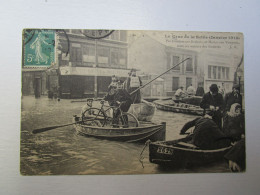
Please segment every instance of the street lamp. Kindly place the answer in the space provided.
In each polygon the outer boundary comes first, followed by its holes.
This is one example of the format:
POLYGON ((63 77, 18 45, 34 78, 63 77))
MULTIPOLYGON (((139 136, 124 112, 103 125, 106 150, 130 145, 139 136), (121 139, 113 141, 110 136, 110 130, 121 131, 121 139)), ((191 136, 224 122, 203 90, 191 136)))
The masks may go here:
POLYGON ((240 67, 237 71, 237 76, 239 80, 239 93, 240 95, 241 87, 241 77, 243 76, 243 72, 241 68, 240 67))

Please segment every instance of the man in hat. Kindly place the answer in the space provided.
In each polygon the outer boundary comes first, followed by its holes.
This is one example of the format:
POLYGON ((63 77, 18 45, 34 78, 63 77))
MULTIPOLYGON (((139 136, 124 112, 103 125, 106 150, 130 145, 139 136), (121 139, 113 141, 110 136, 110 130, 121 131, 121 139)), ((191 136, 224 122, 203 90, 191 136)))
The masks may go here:
POLYGON ((200 104, 200 107, 204 109, 204 113, 205 115, 205 110, 208 109, 212 111, 213 113, 213 114, 212 118, 219 127, 221 130, 222 128, 222 120, 223 102, 223 96, 219 93, 218 92, 218 87, 216 84, 212 84, 210 87, 210 91, 204 95, 200 104))
POLYGON ((224 107, 225 112, 229 111, 231 107, 232 104, 237 103, 241 105, 242 105, 242 97, 240 93, 239 94, 240 88, 238 84, 234 84, 232 88, 232 92, 230 92, 225 95, 224 102, 224 107))
MULTIPOLYGON (((129 94, 126 90, 122 88, 122 83, 120 80, 118 84, 117 82, 117 85, 113 85, 109 86, 109 91, 107 95, 103 98, 106 101, 108 101, 110 106, 114 106, 119 107, 122 111, 123 112, 127 112, 129 109, 132 103, 132 100, 129 94)), ((113 119, 114 117, 113 124, 115 124, 119 122, 116 120, 120 114, 120 110, 118 109, 117 108, 113 114, 113 119)), ((128 122, 128 119, 126 115, 124 115, 124 121, 128 122)), ((123 124, 126 125, 128 124, 123 124)))
POLYGON ((131 94, 131 99, 132 98, 133 103, 141 103, 141 95, 140 90, 138 90, 137 89, 141 86, 142 86, 142 82, 139 76, 136 75, 136 70, 134 69, 132 69, 130 74, 128 75, 130 75, 127 79, 127 84, 126 89, 129 94, 131 94), (138 91, 136 91, 136 92, 132 94, 130 93, 136 90, 138 91))
POLYGON ((225 134, 221 131, 217 124, 212 120, 212 116, 213 112, 207 108, 206 113, 203 117, 199 117, 185 124, 181 130, 180 133, 182 135, 190 128, 194 126, 195 126, 193 133, 190 137, 191 137, 191 143, 200 148, 205 150, 210 149, 217 149, 226 147, 230 145, 230 139, 226 138, 225 134))
POLYGON ((112 75, 111 80, 111 82, 109 86, 108 87, 112 85, 117 85, 118 79, 115 75, 112 75))

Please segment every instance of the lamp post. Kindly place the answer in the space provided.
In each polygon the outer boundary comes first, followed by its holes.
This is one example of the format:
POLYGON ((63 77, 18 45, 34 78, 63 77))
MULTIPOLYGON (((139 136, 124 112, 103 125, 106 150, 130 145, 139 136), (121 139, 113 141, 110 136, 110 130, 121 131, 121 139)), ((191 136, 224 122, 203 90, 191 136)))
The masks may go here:
POLYGON ((239 83, 239 95, 241 91, 241 78, 243 74, 243 72, 240 67, 237 71, 237 76, 239 81, 238 85, 239 83))
MULTIPOLYGON (((237 75, 239 82, 239 94, 241 94, 241 78, 243 75, 243 71, 240 67, 237 71, 237 75)), ((242 104, 243 102, 243 97, 242 95, 241 109, 243 110, 242 104)))

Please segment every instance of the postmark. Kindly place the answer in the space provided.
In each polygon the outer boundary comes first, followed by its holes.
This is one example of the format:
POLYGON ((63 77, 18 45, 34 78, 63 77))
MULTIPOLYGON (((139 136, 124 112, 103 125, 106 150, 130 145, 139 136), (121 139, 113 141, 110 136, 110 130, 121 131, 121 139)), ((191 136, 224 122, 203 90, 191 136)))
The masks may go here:
POLYGON ((50 66, 54 63, 55 59, 55 51, 54 53, 55 47, 55 30, 25 29, 24 31, 24 35, 23 39, 24 43, 24 66, 50 66))
POLYGON ((113 30, 84 30, 83 32, 82 30, 82 34, 83 34, 87 37, 91 39, 101 39, 107 37, 113 33, 115 31, 113 30))

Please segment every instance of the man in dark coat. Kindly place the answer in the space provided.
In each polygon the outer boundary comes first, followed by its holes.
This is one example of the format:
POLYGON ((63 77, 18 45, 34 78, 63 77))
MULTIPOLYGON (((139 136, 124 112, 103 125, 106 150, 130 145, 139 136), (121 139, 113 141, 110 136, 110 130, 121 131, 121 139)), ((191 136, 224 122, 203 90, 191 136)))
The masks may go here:
POLYGON ((205 110, 207 109, 211 110, 213 114, 212 118, 221 130, 222 128, 222 119, 223 103, 223 96, 219 93, 218 92, 218 88, 216 84, 212 84, 210 87, 210 91, 204 95, 200 104, 200 107, 204 109, 204 113, 205 115, 205 110))
MULTIPOLYGON (((199 117, 189 122, 184 125, 180 132, 180 134, 185 134, 186 131, 190 128, 194 126, 195 126, 192 136, 192 144, 193 144, 198 147, 205 150, 210 149, 217 149, 226 147, 230 145, 230 139, 227 139, 225 135, 219 128, 215 122, 211 119, 211 116, 207 114, 203 116, 205 117, 199 117)), ((213 113, 209 112, 209 114, 213 113)))
POLYGON ((239 92, 240 89, 238 84, 234 84, 232 88, 232 92, 227 93, 225 96, 224 101, 225 112, 229 111, 231 107, 232 104, 237 103, 241 105, 242 105, 242 97, 240 93, 239 92))
MULTIPOLYGON (((110 106, 114 106, 118 107, 119 106, 122 111, 123 112, 127 112, 129 109, 132 103, 132 101, 131 97, 128 92, 124 89, 115 85, 111 85, 109 88, 109 92, 108 93, 104 98, 105 101, 108 101, 110 106)), ((113 123, 118 123, 118 117, 120 114, 120 110, 118 109, 117 108, 113 114, 113 118, 116 120, 113 120, 113 123)), ((124 121, 127 122, 128 120, 127 116, 125 114, 124 116, 124 121)), ((124 125, 126 125, 125 123, 124 125)))
POLYGON ((225 154, 224 158, 228 160, 229 164, 229 168, 230 168, 232 172, 239 172, 244 171, 246 166, 245 147, 245 138, 243 138, 232 147, 227 154, 225 154))

